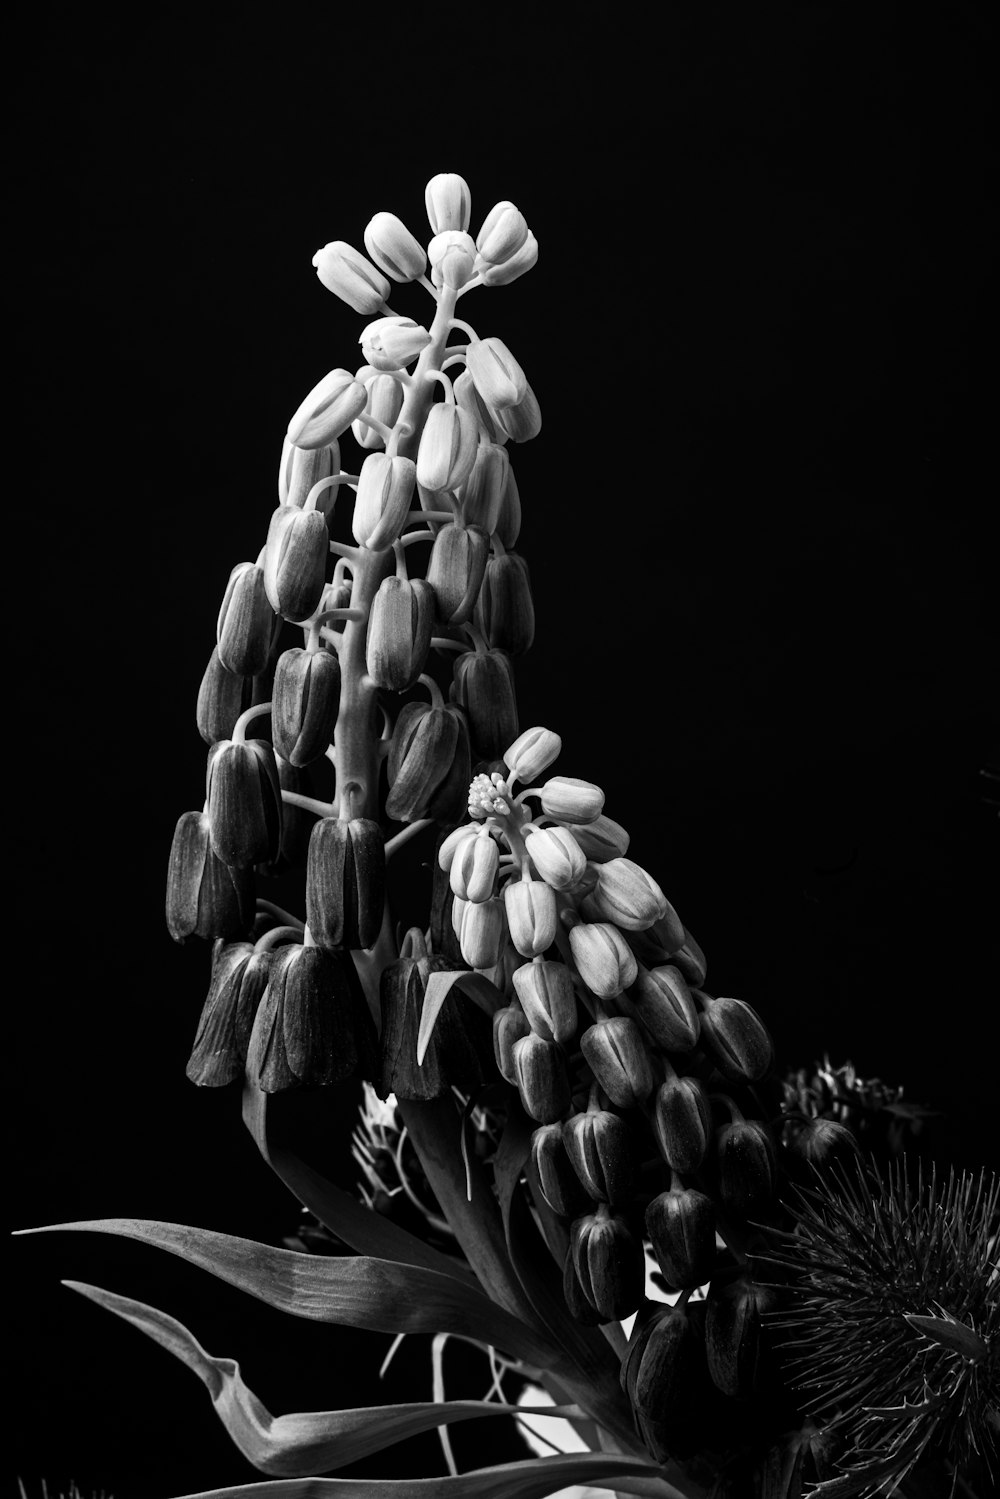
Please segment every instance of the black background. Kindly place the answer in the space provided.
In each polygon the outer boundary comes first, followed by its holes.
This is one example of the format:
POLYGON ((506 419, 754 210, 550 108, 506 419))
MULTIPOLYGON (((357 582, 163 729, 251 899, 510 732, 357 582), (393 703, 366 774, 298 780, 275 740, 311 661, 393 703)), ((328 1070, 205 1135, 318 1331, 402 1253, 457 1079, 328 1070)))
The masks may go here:
MULTIPOLYGON (((177 815, 201 803, 204 756, 193 707, 228 569, 263 545, 287 417, 327 368, 358 363, 361 319, 319 287, 309 259, 330 238, 356 243, 374 211, 394 210, 421 236, 426 178, 455 169, 471 183, 474 229, 496 199, 518 202, 542 246, 538 267, 508 289, 475 292, 459 309, 484 333, 498 333, 524 364, 545 414, 542 434, 514 452, 538 614, 537 645, 518 670, 522 724, 548 723, 564 736, 561 772, 593 780, 710 957, 710 989, 745 996, 766 1016, 788 1065, 830 1051, 946 1112, 934 1140, 943 1159, 994 1163, 996 965, 987 942, 996 821, 983 768, 998 761, 990 705, 991 640, 986 336, 981 325, 987 254, 985 8, 804 5, 761 9, 663 6, 664 36, 644 32, 651 8, 555 7, 537 27, 510 10, 418 5, 410 13, 217 7, 190 29, 165 11, 120 23, 45 13, 12 52, 13 123, 8 155, 15 375, 24 407, 9 439, 12 542, 7 801, 17 822, 7 943, 7 1177, 12 1226, 116 1215, 185 1221, 275 1243, 296 1224, 296 1207, 258 1159, 230 1092, 195 1091, 182 1074, 206 982, 208 950, 171 944, 161 920, 165 857, 177 815)), ((16 1398, 3 1463, 35 1495, 67 1484, 153 1499, 251 1479, 190 1373, 132 1330, 58 1287, 62 1276, 109 1286, 180 1316, 212 1352, 239 1357, 250 1385, 276 1412, 427 1395, 426 1350, 410 1340, 381 1391, 374 1376, 389 1339, 289 1322, 175 1260, 123 1240, 61 1235, 13 1241, 8 1278, 16 1398)), ((372 1475, 442 1470, 431 1436, 363 1465, 372 1475)), ((462 1466, 500 1449, 498 1436, 467 1426, 454 1436, 462 1466)), ((394 309, 427 318, 427 294, 404 287, 394 309)))

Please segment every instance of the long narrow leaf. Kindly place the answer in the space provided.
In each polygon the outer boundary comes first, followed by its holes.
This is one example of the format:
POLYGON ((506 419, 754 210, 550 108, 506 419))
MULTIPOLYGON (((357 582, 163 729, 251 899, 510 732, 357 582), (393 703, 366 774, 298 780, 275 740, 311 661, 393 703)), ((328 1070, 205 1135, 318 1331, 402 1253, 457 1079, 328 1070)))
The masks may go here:
POLYGON ((215 1410, 239 1450, 260 1472, 279 1477, 299 1477, 325 1473, 362 1459, 413 1435, 450 1423, 481 1417, 523 1414, 572 1414, 576 1408, 521 1408, 479 1401, 435 1401, 273 1416, 243 1380, 237 1362, 208 1354, 186 1327, 174 1318, 143 1303, 85 1283, 64 1280, 64 1284, 133 1325, 194 1370, 209 1390, 215 1410))
POLYGON ((438 1251, 387 1218, 369 1209, 353 1196, 327 1180, 300 1158, 289 1142, 289 1115, 296 1117, 316 1103, 315 1093, 267 1095, 254 1085, 245 1084, 243 1096, 243 1120, 266 1162, 297 1198, 325 1227, 357 1252, 402 1263, 424 1266, 479 1289, 474 1276, 462 1262, 438 1251))
POLYGON ((392 1333, 436 1333, 445 1331, 499 1347, 537 1364, 552 1352, 529 1328, 486 1299, 482 1294, 434 1271, 365 1256, 338 1258, 298 1253, 199 1228, 161 1222, 121 1218, 65 1223, 22 1232, 82 1231, 107 1233, 135 1239, 176 1254, 279 1310, 311 1320, 392 1333))
POLYGON ((569 1484, 614 1480, 614 1486, 621 1491, 655 1495, 662 1499, 685 1499, 678 1490, 658 1477, 656 1468, 641 1460, 595 1453, 588 1453, 515 1462, 458 1475, 417 1479, 315 1478, 284 1480, 205 1491, 188 1495, 183 1499, 542 1499, 569 1484))
POLYGON ((416 1053, 417 1064, 422 1065, 438 1017, 452 988, 456 988, 472 1000, 490 1017, 503 1005, 503 997, 495 985, 482 974, 463 970, 431 973, 425 990, 418 1030, 416 1053))

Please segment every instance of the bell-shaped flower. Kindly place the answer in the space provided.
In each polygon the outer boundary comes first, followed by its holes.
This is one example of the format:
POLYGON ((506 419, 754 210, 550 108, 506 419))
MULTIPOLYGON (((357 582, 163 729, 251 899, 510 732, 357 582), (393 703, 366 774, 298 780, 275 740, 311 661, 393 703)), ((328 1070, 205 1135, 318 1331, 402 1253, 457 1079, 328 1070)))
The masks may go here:
POLYGON ((377 320, 366 327, 359 338, 366 360, 373 369, 380 371, 395 371, 409 365, 431 341, 431 334, 411 318, 393 315, 377 320))
POLYGON ((474 418, 461 406, 439 401, 430 408, 419 443, 416 465, 416 479, 425 488, 433 492, 455 489, 467 479, 474 466, 479 442, 478 428, 474 418))
POLYGON ((370 316, 382 308, 390 292, 390 286, 384 275, 361 253, 343 241, 332 241, 313 255, 312 263, 322 284, 360 314, 370 316))
POLYGON ((485 402, 497 414, 500 422, 504 424, 504 414, 507 408, 516 408, 525 398, 529 389, 523 370, 504 343, 497 337, 488 337, 469 344, 466 356, 467 366, 477 389, 485 402))
POLYGON ((355 418, 351 424, 352 434, 359 445, 368 451, 384 450, 385 442, 383 435, 363 418, 368 415, 390 429, 394 427, 399 417, 404 399, 404 391, 401 382, 389 373, 369 372, 363 382, 367 397, 363 415, 355 418))
POLYGON ((321 947, 293 944, 279 950, 272 964, 265 993, 257 1010, 247 1054, 247 1072, 264 1092, 273 1093, 301 1086, 324 1086, 352 1077, 375 1078, 378 1069, 377 1042, 373 1022, 350 955, 321 947))
POLYGON ((490 897, 478 903, 457 896, 453 909, 457 916, 456 929, 464 961, 472 968, 482 970, 493 968, 500 960, 506 938, 506 927, 503 904, 499 897, 490 897))
POLYGON ((427 184, 425 190, 425 203, 428 220, 434 236, 448 230, 467 231, 471 216, 471 195, 469 187, 462 177, 453 173, 442 173, 434 176, 427 184))
POLYGON ((764 1078, 772 1066, 774 1057, 773 1042, 761 1019, 749 1004, 738 999, 723 997, 711 1000, 706 995, 707 1005, 701 1016, 701 1035, 707 1049, 721 1072, 730 1080, 756 1082, 764 1078))
POLYGON ((399 283, 411 282, 424 274, 427 262, 424 249, 400 219, 390 212, 378 212, 371 218, 364 232, 365 247, 377 267, 393 280, 399 283))
POLYGON ((599 817, 603 808, 605 797, 600 787, 588 781, 564 776, 556 776, 549 779, 541 788, 541 802, 544 813, 561 821, 586 824, 599 817))
POLYGON ((199 688, 196 707, 196 722, 201 737, 209 746, 221 739, 231 737, 236 721, 251 704, 253 688, 252 677, 234 673, 224 666, 219 657, 218 648, 214 647, 199 688))
POLYGON ((394 729, 387 766, 390 789, 385 806, 386 816, 392 820, 408 822, 428 817, 443 822, 453 821, 464 813, 471 776, 471 758, 467 727, 461 710, 450 705, 436 708, 424 703, 408 703, 401 710, 394 729))
POLYGON ((453 697, 467 714, 473 747, 483 759, 498 758, 518 732, 517 706, 510 660, 502 651, 488 650, 484 651, 470 651, 458 657, 453 668, 453 697))
POLYGON ((592 902, 602 917, 628 931, 645 930, 664 915, 668 903, 659 886, 648 873, 632 860, 624 857, 617 857, 597 865, 597 881, 590 894, 592 902))
POLYGON ((253 921, 254 885, 252 868, 228 867, 212 850, 210 822, 207 814, 193 811, 182 814, 176 826, 169 858, 166 899, 166 921, 169 933, 176 942, 182 943, 191 935, 207 939, 245 937, 253 921))
MULTIPOLYGON (((510 439, 501 426, 495 413, 479 393, 470 371, 466 367, 454 382, 453 389, 456 403, 473 417, 482 436, 487 442, 503 447, 510 439)), ((502 541, 507 545, 506 538, 501 536, 502 541)))
POLYGON ((340 455, 339 444, 335 439, 326 446, 308 449, 299 447, 289 441, 286 436, 279 473, 278 491, 280 503, 302 508, 315 484, 335 473, 340 473, 340 455))
POLYGON ((217 621, 217 648, 221 664, 236 676, 251 677, 259 675, 267 667, 276 621, 266 591, 264 569, 259 565, 245 562, 237 565, 231 572, 217 621))
POLYGON ((700 1303, 689 1303, 685 1306, 656 1307, 648 1318, 636 1320, 621 1371, 621 1384, 631 1403, 637 1428, 654 1461, 661 1463, 693 1456, 709 1435, 704 1426, 711 1421, 714 1408, 703 1343, 693 1317, 700 1303))
POLYGON ((522 556, 507 550, 502 556, 489 556, 477 605, 477 622, 491 646, 513 656, 524 654, 533 644, 535 629, 535 615, 528 569, 522 556))
POLYGON ((338 658, 334 652, 323 649, 312 651, 297 646, 282 653, 276 664, 272 692, 272 738, 276 752, 297 769, 310 764, 322 757, 331 743, 339 709, 341 674, 338 658))
POLYGON ((378 687, 401 693, 414 684, 423 671, 431 641, 437 599, 430 584, 424 579, 405 579, 392 575, 382 580, 371 606, 367 630, 366 659, 368 673, 378 687))
POLYGON ((698 1010, 687 983, 679 969, 671 965, 661 965, 651 970, 642 970, 630 991, 632 1007, 641 1026, 654 1042, 668 1052, 677 1053, 691 1052, 697 1044, 700 1030, 698 1010))
POLYGON ((571 1087, 564 1050, 558 1043, 533 1032, 513 1043, 512 1050, 516 1084, 525 1112, 539 1124, 555 1123, 571 1105, 571 1087))
POLYGON ((589 1208, 589 1200, 571 1164, 563 1143, 563 1129, 558 1123, 538 1126, 532 1134, 531 1161, 543 1197, 551 1209, 562 1217, 572 1218, 589 1208))
POLYGON ((706 1300, 705 1319, 705 1342, 709 1372, 716 1387, 729 1397, 743 1400, 759 1392, 767 1383, 772 1356, 770 1352, 766 1314, 776 1309, 777 1293, 771 1288, 756 1284, 747 1272, 735 1280, 713 1280, 706 1300))
POLYGON ((340 819, 331 816, 319 819, 314 825, 309 845, 306 882, 306 920, 313 938, 318 945, 330 948, 368 949, 373 946, 378 937, 384 913, 385 883, 384 837, 378 822, 368 818, 340 819))
POLYGON ((514 1061, 513 1048, 516 1042, 531 1034, 530 1027, 519 1005, 511 1004, 498 1009, 494 1014, 492 1023, 494 1054, 497 1067, 502 1077, 516 1087, 517 1075, 514 1061))
POLYGON ((352 530, 356 542, 374 551, 385 550, 399 537, 409 509, 415 486, 416 468, 412 459, 400 456, 389 456, 384 453, 371 453, 361 466, 352 522, 352 530))
POLYGON ((272 745, 263 739, 221 741, 210 750, 207 775, 207 797, 212 849, 216 856, 229 866, 244 867, 276 858, 279 850, 282 818, 282 802, 279 779, 272 745))
POLYGON ((522 442, 537 436, 541 429, 542 421, 539 404, 530 385, 527 385, 524 395, 516 405, 508 405, 495 409, 497 422, 511 441, 522 442))
POLYGON ((536 237, 529 231, 524 242, 518 250, 500 264, 491 264, 481 254, 477 259, 475 268, 483 284, 487 286, 508 285, 532 268, 538 260, 539 247, 536 237))
POLYGON ((705 1157, 712 1135, 712 1113, 708 1096, 702 1084, 695 1077, 682 1077, 675 1074, 666 1079, 657 1091, 652 1111, 653 1131, 661 1154, 668 1165, 675 1171, 686 1174, 697 1170, 705 1157))
POLYGON ((217 943, 213 955, 211 982, 186 1070, 187 1077, 198 1086, 218 1087, 243 1077, 247 1048, 255 1014, 267 982, 271 952, 256 953, 251 942, 217 943))
POLYGON ((715 1258, 715 1212, 711 1198, 696 1190, 678 1185, 656 1196, 648 1205, 645 1216, 646 1228, 662 1273, 670 1286, 676 1289, 693 1289, 710 1279, 715 1258))
POLYGON ((653 1090, 655 1080, 650 1059, 638 1027, 628 1017, 611 1017, 594 1023, 580 1038, 581 1050, 600 1086, 618 1108, 632 1108, 642 1103, 653 1090))
POLYGON ((329 372, 307 395, 289 422, 287 436, 292 444, 307 450, 328 446, 341 436, 365 407, 367 400, 366 387, 345 369, 338 368, 329 372))
POLYGON ((489 442, 481 442, 476 452, 473 469, 458 492, 463 524, 478 526, 491 535, 497 528, 510 460, 503 448, 489 442))
POLYGON ((720 1195, 726 1208, 738 1217, 749 1218, 762 1211, 771 1201, 777 1186, 777 1171, 775 1147, 767 1126, 759 1121, 740 1118, 716 1131, 716 1156, 720 1195))
POLYGON ((435 538, 428 562, 426 580, 434 590, 438 615, 444 623, 453 626, 465 623, 472 618, 485 573, 490 547, 488 534, 476 527, 445 523, 435 538))
POLYGON ((575 1270, 585 1297, 604 1322, 620 1321, 636 1311, 642 1299, 645 1281, 645 1267, 642 1247, 623 1217, 613 1214, 603 1203, 596 1211, 574 1221, 571 1232, 571 1251, 575 1270))
POLYGON ((626 1206, 633 1196, 635 1185, 633 1162, 634 1149, 625 1120, 609 1110, 595 1109, 575 1114, 562 1126, 563 1142, 568 1158, 579 1181, 593 1201, 608 1203, 613 1208, 626 1206))
POLYGON ((463 840, 456 850, 450 865, 450 884, 455 895, 470 902, 479 903, 493 896, 499 865, 499 850, 494 839, 483 831, 478 837, 463 840))
POLYGON ((297 622, 307 619, 317 608, 324 593, 329 555, 329 532, 324 514, 317 510, 301 510, 292 506, 280 506, 272 514, 263 559, 264 585, 270 606, 284 618, 297 622))

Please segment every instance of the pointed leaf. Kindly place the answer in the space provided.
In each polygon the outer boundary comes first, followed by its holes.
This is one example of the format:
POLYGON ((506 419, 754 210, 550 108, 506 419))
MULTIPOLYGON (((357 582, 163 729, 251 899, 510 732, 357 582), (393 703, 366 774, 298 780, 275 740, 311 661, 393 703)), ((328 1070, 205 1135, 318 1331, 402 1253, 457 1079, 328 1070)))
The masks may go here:
POLYGON ((64 1280, 64 1284, 137 1327, 195 1371, 207 1387, 217 1413, 240 1452, 260 1471, 274 1476, 295 1477, 328 1472, 381 1451, 385 1447, 441 1425, 486 1416, 521 1414, 574 1414, 576 1407, 519 1407, 479 1401, 422 1402, 353 1409, 272 1416, 243 1380, 237 1362, 209 1355, 182 1323, 153 1307, 88 1284, 64 1280))
POLYGON ((183 1499, 542 1499, 568 1484, 613 1481, 616 1489, 660 1496, 664 1499, 684 1499, 677 1490, 658 1477, 658 1470, 647 1461, 601 1453, 584 1453, 514 1462, 457 1475, 418 1479, 322 1478, 292 1479, 211 1490, 187 1495, 183 1499), (630 1491, 629 1479, 637 1485, 630 1491))
POLYGON ((474 1290, 434 1271, 365 1256, 338 1258, 298 1253, 202 1229, 147 1220, 107 1219, 52 1225, 22 1232, 80 1231, 104 1232, 140 1240, 173 1253, 276 1308, 302 1318, 383 1332, 434 1333, 445 1331, 490 1344, 533 1362, 544 1361, 552 1352, 531 1330, 474 1290))
POLYGON ((418 1034, 416 1056, 418 1065, 422 1064, 435 1024, 447 997, 453 987, 474 1001, 490 1017, 504 1004, 503 997, 495 985, 482 974, 465 970, 431 972, 424 995, 418 1034))

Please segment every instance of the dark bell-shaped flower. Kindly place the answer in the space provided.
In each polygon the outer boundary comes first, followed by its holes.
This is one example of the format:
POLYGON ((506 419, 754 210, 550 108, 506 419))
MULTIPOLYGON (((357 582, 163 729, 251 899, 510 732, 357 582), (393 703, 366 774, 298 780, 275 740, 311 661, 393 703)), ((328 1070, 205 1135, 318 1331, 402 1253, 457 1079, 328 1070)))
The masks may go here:
POLYGON ((259 675, 267 666, 276 620, 265 587, 264 570, 260 565, 243 562, 232 570, 220 610, 217 625, 217 648, 220 661, 225 668, 236 675, 249 677, 259 675))
POLYGON ((634 1191, 635 1181, 628 1127, 624 1119, 608 1110, 596 1109, 574 1114, 561 1128, 565 1152, 580 1183, 592 1200, 607 1203, 614 1208, 624 1206, 630 1201, 634 1191))
POLYGON ((832 1119, 818 1117, 797 1121, 789 1131, 788 1142, 790 1149, 800 1160, 819 1165, 836 1158, 843 1159, 848 1156, 857 1154, 859 1150, 858 1140, 848 1127, 832 1119))
POLYGON ((698 1041, 700 1032, 698 1010, 689 988, 680 970, 672 965, 661 965, 651 970, 641 970, 629 994, 635 1017, 653 1041, 668 1052, 681 1053, 692 1051, 698 1041))
POLYGON ((531 1033, 529 1024, 518 1003, 499 1008, 494 1014, 492 1021, 494 1055, 498 1071, 508 1083, 517 1086, 517 1074, 513 1052, 514 1044, 531 1033))
POLYGON ((268 599, 275 612, 292 621, 306 620, 317 608, 324 593, 329 552, 329 535, 325 516, 318 510, 303 510, 285 504, 272 513, 264 556, 264 582, 268 599))
MULTIPOLYGON (((283 801, 280 845, 277 859, 259 864, 257 872, 267 875, 278 875, 289 869, 304 869, 306 862, 309 842, 316 816, 306 809, 283 801)), ((306 772, 293 766, 277 753, 275 758, 281 790, 309 796, 313 789, 306 772)))
POLYGON ((211 980, 186 1073, 190 1080, 200 1086, 222 1086, 242 1076, 251 1032, 257 1008, 266 986, 273 952, 256 953, 251 942, 226 943, 219 940, 214 949, 211 980))
POLYGON ((763 1387, 768 1376, 769 1353, 763 1315, 774 1309, 777 1300, 774 1292, 757 1284, 746 1274, 728 1283, 713 1282, 707 1297, 705 1330, 706 1350, 709 1370, 713 1382, 724 1394, 736 1398, 752 1395, 763 1387))
POLYGON ((312 651, 296 646, 282 653, 276 664, 272 692, 272 734, 275 751, 297 769, 321 759, 331 743, 339 708, 341 677, 339 662, 334 652, 323 649, 312 651))
POLYGON ((180 944, 193 935, 208 939, 244 937, 251 927, 254 907, 253 869, 229 867, 212 851, 209 819, 206 814, 192 811, 182 814, 176 826, 169 859, 166 901, 166 921, 171 937, 180 944))
POLYGON ((603 1322, 618 1321, 636 1311, 643 1295, 645 1267, 642 1247, 623 1218, 613 1213, 604 1203, 596 1211, 576 1220, 571 1229, 571 1251, 575 1270, 584 1296, 603 1322))
POLYGON ((279 850, 282 820, 282 797, 273 747, 266 740, 254 739, 241 741, 220 741, 209 753, 207 784, 208 811, 213 852, 228 865, 241 867, 276 859, 279 850))
POLYGON ((513 984, 525 1016, 531 1028, 537 1035, 563 1043, 573 1040, 577 1029, 577 1007, 570 968, 560 962, 537 958, 518 967, 513 974, 513 984))
POLYGON ((391 820, 407 822, 429 817, 441 822, 455 821, 465 811, 471 774, 471 756, 464 714, 455 706, 432 707, 425 703, 406 703, 398 716, 388 759, 389 794, 386 803, 386 814, 391 820))
POLYGON ((563 1143, 563 1131, 557 1123, 538 1126, 532 1135, 531 1159, 543 1197, 553 1211, 563 1217, 572 1218, 586 1210, 589 1205, 588 1196, 570 1162, 563 1143))
POLYGON ((392 691, 402 692, 415 683, 423 670, 429 649, 435 615, 436 601, 433 589, 425 579, 405 579, 393 575, 383 580, 372 603, 368 623, 366 658, 368 672, 377 686, 392 691))
POLYGON ((735 1081, 760 1081, 767 1073, 773 1064, 773 1042, 761 1019, 750 1005, 738 999, 721 997, 709 1001, 701 1016, 701 1037, 712 1058, 724 1076, 735 1081))
POLYGON ((451 966, 446 958, 429 955, 422 934, 414 928, 405 937, 401 958, 383 968, 380 982, 379 1093, 385 1098, 390 1092, 400 1099, 430 1099, 450 1092, 452 1084, 472 1094, 484 1081, 483 1063, 468 1024, 471 1018, 453 989, 439 1013, 422 1064, 416 1065, 416 1050, 420 1019, 427 983, 434 972, 447 971, 451 966))
MULTIPOLYGON (((515 546, 520 532, 522 520, 522 510, 517 483, 512 466, 508 471, 501 502, 501 507, 495 535, 508 552, 515 546)), ((507 441, 506 434, 500 433, 493 440, 501 444, 507 441)))
POLYGON ((682 1187, 675 1176, 675 1186, 653 1198, 646 1210, 646 1228, 663 1275, 671 1286, 681 1289, 691 1289, 704 1283, 710 1278, 715 1257, 715 1213, 711 1198, 694 1189, 682 1187))
POLYGON ((658 1089, 653 1107, 652 1122, 657 1145, 665 1161, 677 1172, 688 1173, 697 1169, 704 1158, 712 1135, 712 1118, 710 1102, 704 1088, 696 1078, 673 1075, 665 1080, 658 1089))
POLYGON ((511 656, 523 655, 533 644, 535 629, 535 614, 527 564, 519 554, 507 550, 502 556, 491 556, 487 563, 477 606, 477 619, 491 647, 507 652, 511 656))
POLYGON ((621 1369, 621 1385, 631 1404, 639 1432, 655 1460, 663 1464, 670 1458, 683 1458, 697 1450, 700 1407, 708 1384, 703 1339, 695 1324, 691 1307, 658 1307, 646 1320, 637 1319, 621 1369))
POLYGON ((222 739, 230 738, 237 720, 251 704, 253 685, 252 677, 237 675, 223 666, 216 646, 212 652, 198 692, 196 712, 197 727, 202 738, 209 746, 222 739))
POLYGON ((428 563, 426 579, 434 590, 438 613, 444 623, 454 626, 468 622, 472 617, 485 573, 490 547, 488 534, 479 527, 446 523, 435 537, 428 563))
POLYGON ((564 1051, 558 1043, 532 1033, 512 1044, 512 1052, 516 1085, 525 1111, 538 1123, 555 1123, 571 1105, 571 1089, 564 1051))
POLYGON ((366 817, 343 820, 331 816, 319 819, 314 825, 309 844, 306 885, 306 920, 314 941, 323 948, 370 949, 377 940, 384 913, 385 885, 385 862, 384 839, 379 823, 366 817))
POLYGON ((605 1320, 601 1313, 594 1308, 585 1296, 576 1270, 572 1248, 570 1247, 564 1263, 562 1291, 566 1307, 574 1321, 582 1325, 595 1327, 605 1320))
POLYGON ((777 1173, 775 1147, 767 1127, 758 1120, 737 1119, 717 1131, 716 1148, 720 1195, 726 1208, 741 1218, 749 1217, 765 1208, 774 1195, 777 1173))
POLYGON ((454 665, 453 698, 465 711, 468 717, 472 744, 481 758, 498 758, 518 734, 518 715, 510 659, 502 650, 468 651, 458 657, 454 665))
POLYGON ((580 1039, 581 1050, 601 1088, 618 1108, 635 1107, 646 1099, 653 1090, 655 1079, 645 1043, 636 1023, 626 1017, 611 1017, 597 1022, 585 1030, 580 1039))
POLYGON ((365 998, 349 954, 296 944, 279 950, 273 962, 266 989, 255 1016, 247 1057, 247 1073, 265 1093, 273 1093, 299 1086, 322 1086, 356 1076, 371 1079, 377 1074, 377 1039, 365 998))

